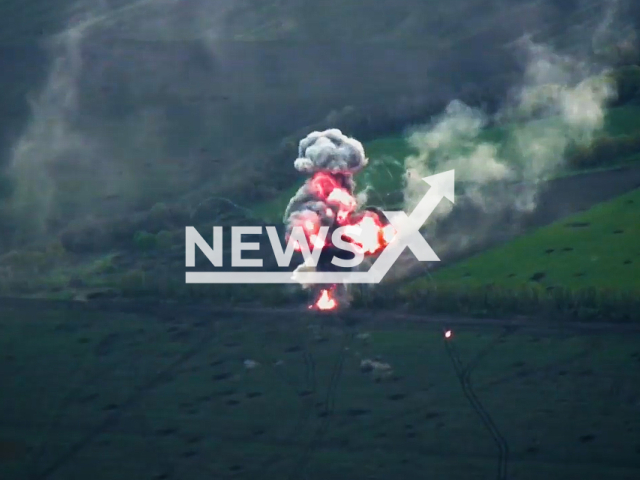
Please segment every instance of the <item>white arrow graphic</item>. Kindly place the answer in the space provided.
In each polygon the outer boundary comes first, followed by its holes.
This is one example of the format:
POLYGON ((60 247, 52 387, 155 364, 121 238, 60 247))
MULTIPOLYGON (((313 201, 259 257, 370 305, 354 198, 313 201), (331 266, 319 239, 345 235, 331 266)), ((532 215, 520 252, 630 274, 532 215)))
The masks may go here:
POLYGON ((419 261, 436 261, 440 260, 426 240, 420 233, 420 229, 444 197, 454 204, 454 169, 421 179, 431 187, 409 216, 404 211, 383 211, 396 231, 396 237, 382 252, 368 272, 298 272, 294 278, 291 272, 186 272, 186 283, 264 284, 302 283, 309 284, 358 283, 365 284, 379 283, 391 268, 393 264, 406 248, 410 249, 419 261))
POLYGON ((387 273, 393 264, 407 247, 411 250, 419 261, 441 261, 426 240, 420 233, 420 229, 444 197, 454 203, 454 186, 455 182, 454 169, 421 179, 431 186, 428 192, 421 200, 409 217, 404 211, 383 211, 397 232, 393 242, 381 253, 368 272, 378 284, 387 273))

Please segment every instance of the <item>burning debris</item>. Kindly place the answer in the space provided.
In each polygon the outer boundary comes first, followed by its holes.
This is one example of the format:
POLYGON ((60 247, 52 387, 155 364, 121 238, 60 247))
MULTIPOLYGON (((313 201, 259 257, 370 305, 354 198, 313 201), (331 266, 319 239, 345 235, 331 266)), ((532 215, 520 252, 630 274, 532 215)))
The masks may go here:
MULTIPOLYGON (((316 248, 322 249, 317 264, 307 261, 298 267, 294 273, 316 271, 324 272, 346 270, 331 263, 334 257, 349 259, 352 254, 336 247, 332 242, 333 234, 337 228, 344 227, 342 239, 363 255, 374 255, 382 251, 392 239, 395 232, 382 213, 376 208, 360 208, 366 199, 356 195, 353 176, 367 166, 368 162, 362 144, 358 141, 344 135, 339 129, 331 129, 323 132, 313 132, 300 142, 298 156, 294 164, 297 170, 311 175, 290 201, 284 215, 287 241, 295 229, 302 229, 309 250, 316 248)), ((332 310, 347 300, 346 285, 315 285, 315 302, 309 307, 321 310, 332 310)), ((296 249, 302 252, 302 246, 296 241, 296 249)), ((303 284, 304 289, 312 286, 303 284)))
POLYGON ((331 310, 337 307, 337 303, 331 291, 332 290, 322 289, 320 295, 315 304, 315 306, 320 310, 331 310))

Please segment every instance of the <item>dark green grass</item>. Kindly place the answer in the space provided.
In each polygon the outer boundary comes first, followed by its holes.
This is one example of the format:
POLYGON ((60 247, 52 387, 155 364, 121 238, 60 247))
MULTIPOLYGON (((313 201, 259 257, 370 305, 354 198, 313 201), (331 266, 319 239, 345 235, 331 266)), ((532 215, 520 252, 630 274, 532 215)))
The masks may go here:
MULTIPOLYGON (((0 477, 7 480, 28 478, 29 470, 50 473, 36 478, 153 479, 172 472, 175 478, 348 479, 424 478, 445 479, 495 478, 498 450, 463 394, 445 347, 441 328, 435 325, 375 324, 346 327, 326 319, 234 316, 197 318, 176 314, 162 318, 84 311, 40 311, 35 307, 29 310, 0 310, 0 372, 3 379, 0 414, 0 477), (389 364, 394 372, 386 376, 360 371, 363 359, 375 359, 389 364), (304 453, 323 424, 327 430, 306 460, 304 453), (329 388, 338 360, 344 361, 333 394, 329 388), (254 370, 245 368, 244 360, 260 362, 254 370)), ((638 478, 640 458, 638 403, 640 395, 637 340, 633 335, 611 334, 583 336, 520 331, 506 335, 500 329, 455 328, 453 340, 464 362, 475 365, 471 376, 476 393, 510 446, 509 478, 530 479, 609 479, 638 478)))

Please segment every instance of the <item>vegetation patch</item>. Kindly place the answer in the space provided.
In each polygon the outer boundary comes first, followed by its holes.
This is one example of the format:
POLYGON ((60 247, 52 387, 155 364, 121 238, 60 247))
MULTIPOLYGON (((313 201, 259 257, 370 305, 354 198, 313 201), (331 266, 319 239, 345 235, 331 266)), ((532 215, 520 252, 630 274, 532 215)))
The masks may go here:
POLYGON ((610 201, 595 206, 587 211, 545 227, 502 246, 480 254, 463 262, 439 269, 433 274, 432 279, 421 279, 410 284, 405 288, 413 292, 428 287, 433 282, 455 284, 463 286, 496 285, 501 287, 526 286, 534 282, 544 287, 555 288, 561 287, 578 288, 596 287, 622 291, 629 290, 640 291, 640 276, 633 266, 633 261, 640 262, 640 188, 610 201))

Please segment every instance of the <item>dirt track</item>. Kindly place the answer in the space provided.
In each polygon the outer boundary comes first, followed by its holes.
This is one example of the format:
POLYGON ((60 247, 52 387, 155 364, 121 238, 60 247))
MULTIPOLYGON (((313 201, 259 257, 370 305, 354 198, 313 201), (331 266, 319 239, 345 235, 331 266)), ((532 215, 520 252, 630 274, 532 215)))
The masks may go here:
POLYGON ((209 320, 224 321, 235 321, 249 318, 267 323, 282 321, 319 318, 327 324, 340 325, 359 325, 371 327, 382 327, 402 324, 407 325, 425 325, 447 327, 463 326, 469 328, 496 328, 505 327, 547 333, 564 333, 568 332, 585 333, 619 332, 640 333, 640 324, 626 323, 563 322, 551 321, 541 318, 516 317, 512 318, 479 318, 454 315, 421 315, 395 311, 347 310, 336 312, 311 312, 304 306, 280 308, 254 306, 242 307, 217 307, 212 304, 192 304, 173 302, 130 300, 98 300, 85 302, 10 298, 0 298, 0 315, 4 311, 19 311, 25 314, 47 311, 106 312, 146 315, 164 320, 180 317, 189 318, 188 322, 196 324, 209 320))

